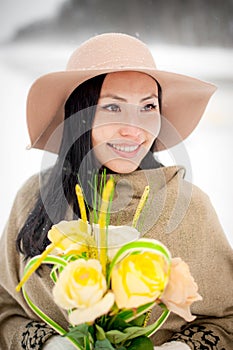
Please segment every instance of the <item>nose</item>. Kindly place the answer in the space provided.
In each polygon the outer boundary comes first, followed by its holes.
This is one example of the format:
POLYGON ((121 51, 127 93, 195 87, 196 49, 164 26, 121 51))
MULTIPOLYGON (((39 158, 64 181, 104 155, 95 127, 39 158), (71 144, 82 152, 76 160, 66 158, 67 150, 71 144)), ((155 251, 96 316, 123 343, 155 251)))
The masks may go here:
POLYGON ((135 139, 141 140, 143 137, 143 129, 139 128, 139 127, 132 124, 124 123, 126 124, 122 124, 119 129, 119 134, 122 136, 126 136, 131 137, 135 139))
POLYGON ((138 108, 134 106, 128 106, 128 108, 123 112, 125 112, 120 124, 119 131, 120 135, 126 137, 126 136, 135 139, 133 140, 142 141, 144 132, 138 114, 138 108))

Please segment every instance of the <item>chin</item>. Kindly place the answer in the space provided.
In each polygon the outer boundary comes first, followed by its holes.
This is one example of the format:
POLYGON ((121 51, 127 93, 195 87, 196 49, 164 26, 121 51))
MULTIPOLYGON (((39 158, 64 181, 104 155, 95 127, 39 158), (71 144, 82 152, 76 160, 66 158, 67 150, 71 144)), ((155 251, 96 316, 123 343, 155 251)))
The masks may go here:
POLYGON ((139 163, 136 163, 138 164, 129 161, 121 160, 113 160, 115 161, 110 161, 105 164, 104 166, 116 173, 125 174, 131 173, 138 169, 139 163))

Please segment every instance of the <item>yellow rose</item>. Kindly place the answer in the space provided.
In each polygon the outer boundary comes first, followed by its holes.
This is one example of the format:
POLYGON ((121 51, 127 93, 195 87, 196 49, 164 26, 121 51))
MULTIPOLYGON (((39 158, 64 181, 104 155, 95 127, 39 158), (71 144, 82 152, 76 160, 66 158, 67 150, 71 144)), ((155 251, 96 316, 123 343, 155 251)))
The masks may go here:
POLYGON ((67 265, 61 273, 53 289, 53 294, 55 302, 61 307, 65 309, 77 309, 77 320, 76 320, 74 311, 70 316, 73 324, 88 322, 100 316, 99 313, 103 314, 109 311, 114 302, 114 295, 106 296, 109 294, 104 295, 107 289, 105 277, 102 273, 102 269, 98 260, 92 259, 87 260, 81 259, 77 259, 67 265), (80 320, 79 314, 79 310, 83 317, 80 320), (86 311, 86 319, 85 319, 83 311, 86 311))
POLYGON ((139 306, 156 300, 162 293, 166 285, 168 280, 169 268, 163 257, 153 252, 146 251, 139 254, 132 254, 122 259, 119 263, 114 266, 111 277, 112 287, 113 292, 114 292, 117 305, 120 309, 125 308, 135 308, 139 306))
POLYGON ((189 322, 194 320, 196 318, 191 313, 190 308, 191 304, 195 301, 202 300, 202 297, 197 293, 198 287, 190 273, 188 265, 183 261, 179 258, 172 259, 171 270, 169 281, 165 290, 161 297, 161 301, 166 305, 169 310, 177 314, 189 322))
POLYGON ((88 251, 88 246, 92 247, 96 244, 91 236, 90 237, 91 231, 91 226, 87 223, 80 219, 79 220, 67 221, 62 221, 57 224, 52 226, 52 227, 48 233, 48 237, 51 242, 55 245, 57 250, 59 254, 80 254, 88 251))

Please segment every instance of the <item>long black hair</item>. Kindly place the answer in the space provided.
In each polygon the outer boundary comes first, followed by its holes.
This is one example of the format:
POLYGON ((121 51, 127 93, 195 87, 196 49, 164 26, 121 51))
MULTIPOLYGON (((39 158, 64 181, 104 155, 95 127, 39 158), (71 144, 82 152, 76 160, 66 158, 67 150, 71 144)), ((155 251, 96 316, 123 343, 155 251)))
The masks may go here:
MULTIPOLYGON (((93 154, 91 132, 97 103, 99 98, 102 85, 106 75, 107 74, 103 74, 88 80, 77 87, 71 94, 67 100, 65 106, 65 115, 62 140, 57 160, 54 166, 40 175, 41 187, 34 209, 30 213, 24 225, 18 235, 16 243, 18 251, 24 254, 25 259, 32 257, 41 253, 50 242, 46 236, 52 225, 64 219, 69 206, 72 209, 75 220, 80 217, 80 213, 75 194, 75 185, 79 182, 89 204, 92 196, 90 183, 95 173, 97 174, 104 170, 102 166, 100 170, 93 154)), ((140 165, 140 169, 155 168, 162 166, 153 156, 152 152, 148 152, 140 165)), ((158 86, 159 104, 161 112, 161 87, 157 82, 158 86)))

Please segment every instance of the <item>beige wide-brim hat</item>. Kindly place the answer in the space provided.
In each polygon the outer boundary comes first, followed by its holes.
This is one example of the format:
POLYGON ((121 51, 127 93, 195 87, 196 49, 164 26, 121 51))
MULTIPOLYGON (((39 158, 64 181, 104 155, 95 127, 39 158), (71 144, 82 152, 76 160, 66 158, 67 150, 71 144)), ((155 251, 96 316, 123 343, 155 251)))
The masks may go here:
POLYGON ((64 106, 68 98, 75 88, 87 80, 101 74, 125 71, 135 71, 145 73, 149 75, 158 81, 162 89, 162 121, 161 130, 156 144, 157 150, 161 150, 172 147, 183 140, 191 133, 198 123, 202 116, 210 98, 216 89, 214 85, 191 77, 170 72, 158 70, 151 53, 148 47, 141 41, 129 35, 118 33, 106 33, 93 37, 82 44, 74 51, 69 60, 65 71, 53 72, 45 75, 36 80, 29 91, 27 102, 27 122, 31 145, 30 147, 47 150, 56 153, 58 153, 61 142, 62 132, 58 132, 54 142, 48 142, 55 130, 62 130, 61 126, 64 120, 64 106))

